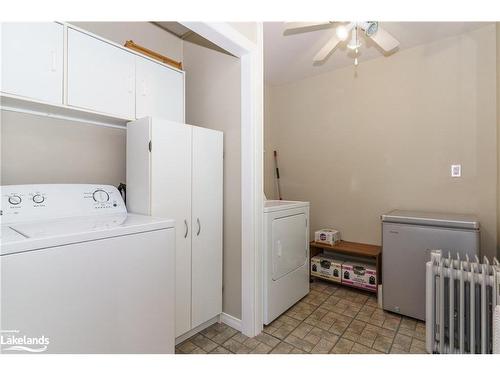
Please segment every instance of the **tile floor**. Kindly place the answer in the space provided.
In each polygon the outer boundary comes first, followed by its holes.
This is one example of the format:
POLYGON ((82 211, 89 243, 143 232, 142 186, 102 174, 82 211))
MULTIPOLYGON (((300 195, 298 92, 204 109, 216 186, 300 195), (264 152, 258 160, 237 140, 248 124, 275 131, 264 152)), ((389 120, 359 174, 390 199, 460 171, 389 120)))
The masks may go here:
POLYGON ((268 326, 264 327, 264 332, 252 339, 223 323, 217 323, 176 346, 176 354, 199 354, 203 353, 220 354, 245 354, 249 353, 262 354, 304 354, 308 353, 325 354, 341 354, 354 353, 358 354, 409 353, 425 353, 425 323, 409 318, 386 312, 378 308, 376 299, 373 294, 320 281, 316 281, 311 284, 310 293, 268 326))

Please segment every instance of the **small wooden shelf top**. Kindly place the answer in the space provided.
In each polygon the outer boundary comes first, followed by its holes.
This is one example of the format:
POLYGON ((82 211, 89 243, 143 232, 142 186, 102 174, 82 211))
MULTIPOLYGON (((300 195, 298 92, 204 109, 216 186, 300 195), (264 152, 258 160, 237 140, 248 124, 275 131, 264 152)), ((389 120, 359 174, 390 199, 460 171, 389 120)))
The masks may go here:
POLYGON ((358 243, 345 241, 341 241, 335 245, 331 246, 327 244, 317 243, 313 240, 310 245, 317 248, 334 251, 338 253, 342 253, 348 255, 354 255, 368 257, 376 258, 380 256, 382 250, 381 246, 368 244, 358 243))

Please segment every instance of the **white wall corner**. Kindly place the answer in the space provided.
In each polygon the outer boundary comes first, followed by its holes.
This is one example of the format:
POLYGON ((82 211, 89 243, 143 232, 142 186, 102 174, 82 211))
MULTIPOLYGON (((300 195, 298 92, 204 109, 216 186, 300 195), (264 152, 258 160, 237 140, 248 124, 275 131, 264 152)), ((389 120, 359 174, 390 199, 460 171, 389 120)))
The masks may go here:
POLYGON ((226 313, 222 312, 220 316, 220 321, 225 324, 235 329, 240 332, 241 332, 242 323, 241 320, 233 316, 226 313))

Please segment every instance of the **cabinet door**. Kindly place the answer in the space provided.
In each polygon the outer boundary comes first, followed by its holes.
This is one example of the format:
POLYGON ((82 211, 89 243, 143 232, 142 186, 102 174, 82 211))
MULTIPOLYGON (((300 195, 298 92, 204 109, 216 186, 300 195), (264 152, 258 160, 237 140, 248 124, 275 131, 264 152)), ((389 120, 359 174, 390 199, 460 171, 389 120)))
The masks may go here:
POLYGON ((191 234, 192 230, 191 223, 191 127, 184 124, 152 119, 152 193, 151 212, 153 216, 176 219, 176 325, 176 338, 191 329, 191 234))
POLYGON ((222 309, 222 269, 223 181, 223 134, 219 132, 203 128, 193 127, 192 194, 192 219, 193 223, 192 240, 192 326, 195 327, 221 313, 222 309))
POLYGON ((126 146, 126 182, 127 188, 126 200, 127 210, 132 213, 147 215, 151 215, 151 170, 152 166, 151 159, 151 153, 149 149, 149 143, 151 139, 151 124, 152 120, 149 118, 143 118, 127 123, 126 146))
POLYGON ((146 59, 136 56, 136 117, 139 118, 147 116, 156 116, 173 121, 184 122, 184 75, 183 73, 146 59))
POLYGON ((68 29, 68 70, 67 74, 68 84, 68 105, 88 109, 129 119, 135 118, 135 55, 96 38, 72 29, 68 29))
POLYGON ((1 78, 0 83, 2 92, 13 94, 51 103, 63 104, 63 25, 55 23, 1 23, 1 78))

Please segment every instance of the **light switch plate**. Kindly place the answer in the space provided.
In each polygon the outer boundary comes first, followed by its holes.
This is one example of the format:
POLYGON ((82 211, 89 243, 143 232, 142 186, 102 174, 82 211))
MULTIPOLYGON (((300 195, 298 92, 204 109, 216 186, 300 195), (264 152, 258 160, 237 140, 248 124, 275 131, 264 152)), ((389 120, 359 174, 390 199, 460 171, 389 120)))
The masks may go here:
POLYGON ((461 165, 459 164, 455 164, 457 165, 451 165, 451 177, 461 177, 461 165))

